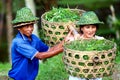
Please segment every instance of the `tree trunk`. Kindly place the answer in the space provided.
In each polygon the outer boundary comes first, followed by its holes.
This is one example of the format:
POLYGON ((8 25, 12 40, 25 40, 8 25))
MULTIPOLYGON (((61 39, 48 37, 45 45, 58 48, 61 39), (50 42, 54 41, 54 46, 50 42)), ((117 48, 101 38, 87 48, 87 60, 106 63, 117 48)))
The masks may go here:
MULTIPOLYGON (((120 34, 119 30, 116 30, 116 37, 118 41, 120 38, 120 34)), ((118 27, 118 26, 117 25, 117 27, 118 27)))
POLYGON ((48 11, 53 7, 56 7, 57 5, 57 0, 43 0, 44 4, 45 10, 48 11))
POLYGON ((4 18, 4 14, 5 10, 4 11, 5 4, 4 6, 5 2, 2 0, 1 1, 1 5, 2 3, 1 7, 0 18, 1 18, 0 21, 0 45, 1 47, 2 37, 2 33, 3 31, 2 32, 3 26, 4 20, 3 22, 4 18))
MULTIPOLYGON (((25 3, 27 7, 31 9, 33 14, 36 16, 36 13, 34 0, 25 0, 25 3)), ((38 35, 38 30, 37 32, 38 28, 37 24, 35 24, 34 27, 33 35, 34 33, 37 37, 38 35)))
MULTIPOLYGON (((110 7, 110 8, 112 15, 113 27, 117 27, 119 26, 116 24, 117 20, 115 13, 115 10, 112 4, 110 7)), ((115 32, 116 36, 116 39, 119 40, 120 38, 119 30, 116 28, 115 28, 116 30, 116 34, 115 32)))
POLYGON ((6 18, 7 26, 6 24, 7 28, 7 35, 8 47, 9 61, 11 64, 11 53, 10 49, 11 43, 13 36, 13 30, 11 22, 12 20, 12 13, 11 6, 12 0, 6 0, 6 18))

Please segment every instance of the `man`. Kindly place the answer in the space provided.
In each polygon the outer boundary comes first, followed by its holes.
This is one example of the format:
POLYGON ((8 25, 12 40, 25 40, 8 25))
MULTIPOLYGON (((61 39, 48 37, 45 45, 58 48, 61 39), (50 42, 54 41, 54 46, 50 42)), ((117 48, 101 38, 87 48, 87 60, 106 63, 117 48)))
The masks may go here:
POLYGON ((39 18, 35 17, 32 13, 30 9, 26 7, 23 8, 17 11, 16 18, 12 21, 13 25, 13 27, 17 29, 18 31, 18 33, 14 39, 13 39, 11 48, 12 58, 12 67, 10 71, 8 72, 9 78, 9 79, 16 80, 35 80, 36 77, 38 73, 39 63, 39 59, 44 59, 49 58, 58 54, 63 51, 63 49, 62 45, 64 44, 64 40, 62 41, 58 44, 50 48, 44 43, 36 36, 33 34, 32 34, 34 27, 34 23, 36 23, 39 18))

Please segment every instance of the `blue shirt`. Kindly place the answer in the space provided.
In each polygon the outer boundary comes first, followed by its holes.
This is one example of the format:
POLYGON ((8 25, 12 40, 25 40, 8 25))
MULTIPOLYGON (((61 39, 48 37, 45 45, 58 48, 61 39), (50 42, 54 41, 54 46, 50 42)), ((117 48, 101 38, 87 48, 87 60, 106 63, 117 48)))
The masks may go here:
POLYGON ((16 80, 35 80, 36 77, 38 73, 39 64, 39 60, 38 59, 34 57, 37 52, 44 52, 48 50, 49 48, 48 46, 41 41, 38 37, 33 34, 31 36, 32 39, 30 40, 24 35, 19 32, 14 39, 13 39, 11 48, 12 60, 12 68, 8 73, 9 77, 10 77, 16 80))

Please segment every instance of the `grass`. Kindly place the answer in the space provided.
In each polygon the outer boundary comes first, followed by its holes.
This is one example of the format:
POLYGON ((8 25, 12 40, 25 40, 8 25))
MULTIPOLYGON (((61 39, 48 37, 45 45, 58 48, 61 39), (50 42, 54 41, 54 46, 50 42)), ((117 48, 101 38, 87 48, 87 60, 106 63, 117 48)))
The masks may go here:
MULTIPOLYGON (((38 76, 37 76, 36 80, 68 80, 68 74, 65 70, 64 65, 62 59, 62 54, 64 53, 60 54, 51 58, 48 59, 44 62, 40 63, 38 76)), ((0 80, 7 80, 6 75, 7 77, 8 71, 9 70, 11 66, 10 63, 0 63, 0 80)), ((109 77, 104 77, 103 80, 112 80, 111 76, 109 77)), ((120 58, 119 59, 120 61, 120 58)))
POLYGON ((8 70, 10 69, 11 65, 8 63, 0 63, 0 76, 7 76, 8 70))
POLYGON ((38 76, 36 80, 68 80, 68 75, 64 68, 64 65, 62 61, 62 54, 60 54, 52 58, 46 59, 48 60, 40 64, 40 67, 38 76))
POLYGON ((11 66, 10 63, 0 63, 0 80, 9 80, 7 78, 8 74, 8 70, 9 70, 11 66))

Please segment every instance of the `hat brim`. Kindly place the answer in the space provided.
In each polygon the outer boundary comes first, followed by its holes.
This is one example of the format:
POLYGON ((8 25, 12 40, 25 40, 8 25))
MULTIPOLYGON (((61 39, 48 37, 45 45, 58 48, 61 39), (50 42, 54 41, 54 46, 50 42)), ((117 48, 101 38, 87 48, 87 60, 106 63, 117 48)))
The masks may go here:
POLYGON ((37 23, 37 21, 33 21, 31 22, 19 23, 13 25, 14 28, 20 27, 26 25, 33 24, 37 23))
POLYGON ((23 23, 29 22, 36 21, 40 19, 37 17, 29 17, 31 18, 24 20, 26 19, 21 19, 17 18, 12 21, 12 24, 22 23, 25 22, 23 23))
POLYGON ((95 24, 104 24, 104 22, 100 22, 92 23, 83 23, 77 22, 74 24, 79 25, 84 25, 95 24))

